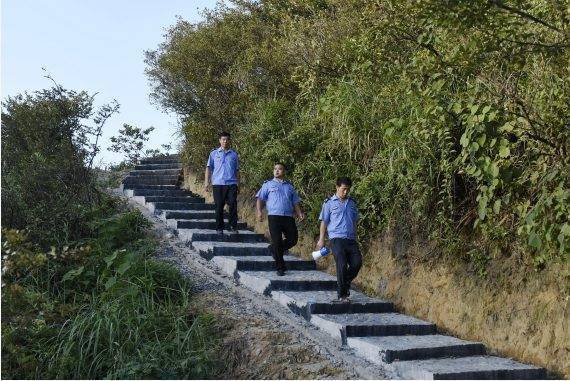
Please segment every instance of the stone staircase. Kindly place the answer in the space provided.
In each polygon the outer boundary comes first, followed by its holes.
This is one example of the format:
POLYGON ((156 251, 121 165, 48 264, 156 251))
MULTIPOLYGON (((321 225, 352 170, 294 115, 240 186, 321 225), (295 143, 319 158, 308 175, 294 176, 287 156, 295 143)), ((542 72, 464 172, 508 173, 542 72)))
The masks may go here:
POLYGON ((505 358, 487 355, 484 344, 464 340, 438 333, 435 324, 396 312, 392 303, 384 300, 372 298, 353 290, 350 304, 335 304, 331 302, 336 296, 336 277, 317 270, 314 262, 293 256, 285 256, 288 270, 285 276, 277 276, 265 237, 248 229, 245 223, 239 222, 239 234, 228 234, 218 235, 214 229, 214 205, 205 203, 204 199, 179 188, 182 172, 178 156, 167 157, 143 159, 125 179, 122 186, 123 193, 146 207, 177 232, 179 238, 185 241, 204 257, 215 264, 223 272, 234 278, 242 286, 272 299, 294 313, 302 316, 312 324, 337 339, 339 344, 351 348, 359 355, 394 372, 404 379, 542 379, 547 376, 544 369, 524 364, 505 358))

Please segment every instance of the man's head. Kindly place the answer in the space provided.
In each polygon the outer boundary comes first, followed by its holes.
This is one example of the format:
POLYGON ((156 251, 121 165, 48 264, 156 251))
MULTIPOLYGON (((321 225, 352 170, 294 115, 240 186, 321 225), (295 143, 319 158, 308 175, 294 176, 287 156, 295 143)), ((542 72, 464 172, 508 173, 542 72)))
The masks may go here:
POLYGON ((219 135, 219 141, 221 148, 223 148, 225 150, 229 149, 231 144, 231 137, 230 133, 226 132, 221 132, 219 135))
POLYGON ((284 164, 280 162, 276 162, 274 166, 273 173, 275 178, 281 179, 285 177, 286 168, 285 164, 284 164))
POLYGON ((346 177, 339 177, 336 182, 336 194, 339 198, 343 200, 347 198, 350 191, 350 189, 352 185, 352 181, 350 178, 346 177))

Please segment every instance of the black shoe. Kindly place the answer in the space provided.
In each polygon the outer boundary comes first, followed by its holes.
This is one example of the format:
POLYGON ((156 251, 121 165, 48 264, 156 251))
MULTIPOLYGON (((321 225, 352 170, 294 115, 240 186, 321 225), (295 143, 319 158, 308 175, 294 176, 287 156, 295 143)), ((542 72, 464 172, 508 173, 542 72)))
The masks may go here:
POLYGON ((218 229, 217 231, 216 229, 216 233, 219 235, 223 235, 223 230, 218 229))
POLYGON ((349 297, 347 296, 342 296, 332 300, 332 303, 337 304, 346 304, 351 302, 349 297))
POLYGON ((285 274, 285 270, 281 269, 278 269, 277 271, 277 275, 280 276, 284 276, 285 274))
POLYGON ((229 231, 230 234, 238 234, 239 232, 237 228, 230 228, 229 231))

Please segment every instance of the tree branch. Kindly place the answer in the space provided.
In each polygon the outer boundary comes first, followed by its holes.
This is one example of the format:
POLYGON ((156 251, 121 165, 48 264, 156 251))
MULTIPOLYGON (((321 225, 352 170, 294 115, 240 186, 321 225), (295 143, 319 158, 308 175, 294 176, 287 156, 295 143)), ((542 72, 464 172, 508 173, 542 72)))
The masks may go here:
POLYGON ((499 8, 518 15, 523 18, 528 19, 534 22, 542 25, 557 32, 562 33, 560 29, 526 12, 519 9, 514 8, 503 3, 503 1, 497 0, 489 0, 489 3, 499 8))

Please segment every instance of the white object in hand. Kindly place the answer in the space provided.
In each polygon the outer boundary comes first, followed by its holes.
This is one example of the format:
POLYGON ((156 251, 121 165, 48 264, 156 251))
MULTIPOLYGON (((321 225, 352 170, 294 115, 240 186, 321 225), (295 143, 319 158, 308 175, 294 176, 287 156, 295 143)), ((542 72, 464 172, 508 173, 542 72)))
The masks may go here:
POLYGON ((312 252, 312 256, 314 260, 316 260, 322 257, 323 257, 327 256, 330 252, 330 251, 327 247, 323 247, 319 250, 315 251, 312 252))

